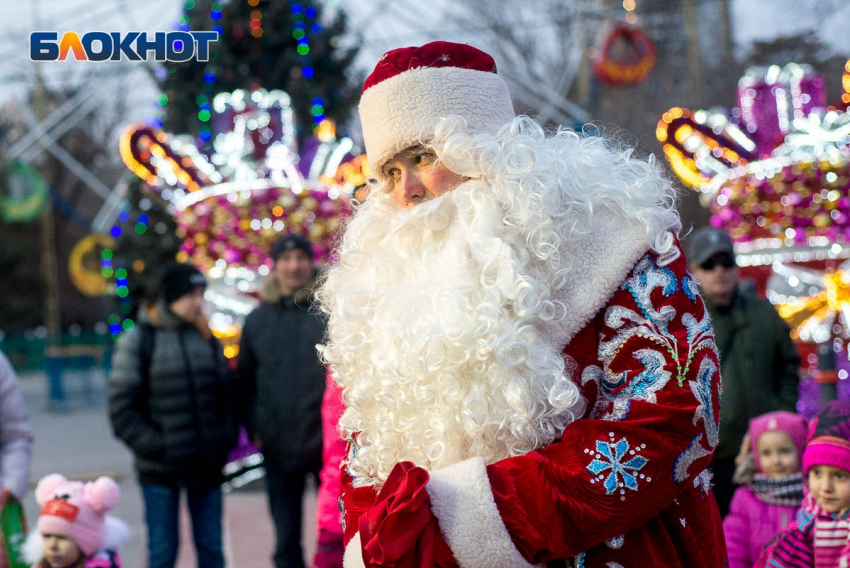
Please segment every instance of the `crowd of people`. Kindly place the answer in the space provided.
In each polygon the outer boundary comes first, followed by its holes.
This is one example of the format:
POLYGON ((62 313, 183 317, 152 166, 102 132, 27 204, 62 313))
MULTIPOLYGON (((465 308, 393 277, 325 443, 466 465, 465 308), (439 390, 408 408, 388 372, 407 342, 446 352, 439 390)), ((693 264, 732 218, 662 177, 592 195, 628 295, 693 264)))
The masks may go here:
MULTIPOLYGON (((187 495, 199 568, 223 568, 221 472, 241 425, 264 454, 269 509, 276 529, 275 568, 305 567, 300 539, 305 478, 320 477, 316 568, 534 566, 740 568, 837 567, 850 562, 850 402, 829 401, 811 423, 795 413, 800 360, 786 324, 768 302, 742 290, 730 236, 715 228, 700 229, 681 242, 675 189, 656 166, 605 140, 565 130, 547 132, 532 119, 514 115, 512 100, 491 56, 469 45, 437 42, 385 53, 365 83, 359 109, 372 178, 358 194, 331 263, 317 281, 311 242, 286 234, 268 251, 274 266, 258 308, 245 320, 236 367, 231 369, 202 314, 206 279, 195 266, 174 263, 165 269, 158 301, 145 309, 118 345, 109 382, 109 411, 115 433, 133 452, 145 507, 149 568, 173 568, 177 556, 179 496, 187 495)), ((34 548, 39 567, 118 566, 120 538, 108 539, 118 488, 107 478, 84 484, 49 475, 35 489, 41 509, 34 548)), ((6 458, 7 425, 0 415, 3 486, 21 498, 20 468, 6 458)))

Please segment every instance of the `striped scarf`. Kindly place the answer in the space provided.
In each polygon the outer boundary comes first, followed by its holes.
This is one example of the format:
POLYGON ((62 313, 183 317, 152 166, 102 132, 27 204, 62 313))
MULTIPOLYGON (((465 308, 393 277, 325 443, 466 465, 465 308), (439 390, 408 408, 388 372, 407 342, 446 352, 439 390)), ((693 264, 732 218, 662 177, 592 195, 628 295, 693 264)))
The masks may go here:
POLYGON ((767 504, 786 507, 800 507, 803 499, 803 476, 802 472, 798 472, 778 479, 773 479, 763 474, 758 473, 754 475, 753 479, 748 485, 751 490, 758 499, 767 504))
POLYGON ((766 550, 767 562, 763 565, 769 568, 850 568, 850 544, 847 539, 850 534, 850 511, 840 515, 826 513, 818 507, 811 496, 807 494, 803 507, 800 511, 795 525, 782 531, 766 550))

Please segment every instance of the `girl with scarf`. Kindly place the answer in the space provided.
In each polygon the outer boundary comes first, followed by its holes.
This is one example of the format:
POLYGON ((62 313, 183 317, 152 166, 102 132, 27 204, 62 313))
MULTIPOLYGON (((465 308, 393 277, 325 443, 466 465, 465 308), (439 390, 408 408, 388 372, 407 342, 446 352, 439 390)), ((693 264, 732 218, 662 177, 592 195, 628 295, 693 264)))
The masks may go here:
POLYGON ((784 529, 766 548, 756 568, 846 568, 850 562, 850 401, 829 401, 822 409, 812 423, 807 446, 803 456, 803 471, 807 481, 806 493, 802 507, 793 523, 784 529))
POLYGON ((723 522, 726 539, 730 568, 752 568, 758 559, 762 550, 779 531, 794 520, 803 498, 803 479, 801 471, 801 462, 808 428, 806 420, 801 416, 785 411, 777 411, 760 416, 750 421, 749 430, 749 440, 752 445, 752 453, 748 453, 736 471, 735 482, 741 485, 736 491, 731 502, 730 512, 723 522))

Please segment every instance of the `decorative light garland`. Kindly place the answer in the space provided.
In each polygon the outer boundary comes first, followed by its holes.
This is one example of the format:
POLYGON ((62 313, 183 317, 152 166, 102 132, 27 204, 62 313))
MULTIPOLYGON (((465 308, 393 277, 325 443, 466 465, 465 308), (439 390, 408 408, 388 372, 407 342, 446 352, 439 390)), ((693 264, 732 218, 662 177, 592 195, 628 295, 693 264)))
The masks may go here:
MULTIPOLYGON (((214 260, 213 271, 229 264, 250 266, 261 274, 268 274, 268 261, 262 262, 272 235, 285 229, 308 235, 314 242, 320 258, 328 255, 331 237, 347 209, 347 197, 369 172, 363 156, 339 174, 340 165, 353 149, 353 143, 347 138, 337 141, 334 126, 326 120, 323 98, 313 97, 311 111, 314 132, 320 141, 306 174, 312 183, 327 184, 326 188, 305 188, 291 162, 286 172, 274 168, 274 162, 285 162, 285 155, 269 156, 272 184, 256 190, 257 182, 234 177, 227 181, 244 184, 238 191, 222 182, 225 178, 193 144, 170 138, 156 129, 163 127, 161 118, 146 119, 146 127, 127 129, 120 139, 121 156, 128 168, 150 185, 159 189, 163 198, 171 201, 178 218, 178 236, 185 239, 177 260, 193 259, 201 267, 210 267, 209 260, 214 260), (213 210, 219 219, 243 220, 231 225, 231 234, 238 237, 233 247, 206 214, 213 210), (203 189, 209 194, 201 198, 186 199, 187 195, 203 189), (210 254, 203 254, 191 244, 209 245, 210 254), (278 186, 294 181, 289 187, 293 196, 278 186), (193 222, 200 219, 203 230, 193 222)), ((295 3, 290 8, 296 18, 292 34, 298 43, 296 48, 302 63, 301 72, 303 79, 310 80, 316 75, 311 65, 309 31, 316 35, 322 31, 321 23, 314 21, 318 14, 316 8, 295 3)), ((197 146, 215 159, 213 92, 217 75, 210 71, 204 74, 202 92, 196 99, 200 129, 197 146)), ((262 15, 258 0, 247 0, 249 6, 256 7, 250 14, 251 36, 258 39, 263 36, 262 15)), ((195 0, 185 0, 177 28, 186 31, 189 27, 189 14, 195 7, 195 0)), ((122 313, 129 313, 125 270, 124 277, 116 288, 122 313)), ((213 329, 222 339, 234 335, 232 322, 220 323, 213 329)), ((211 5, 210 17, 215 22, 221 21, 223 2, 217 1, 211 5)), ((109 323, 114 335, 123 329, 120 316, 113 315, 109 323)), ((103 253, 109 276, 113 275, 111 250, 104 248, 103 253)), ((160 112, 169 100, 164 92, 157 101, 160 112)), ((295 149, 294 135, 283 148, 290 152, 295 149)), ((230 341, 225 350, 233 351, 227 356, 235 356, 235 346, 230 341)), ((168 72, 162 67, 157 69, 157 75, 161 80, 168 72)), ((223 28, 216 22, 211 29, 222 35, 223 28)), ((121 227, 116 224, 111 231, 120 235, 121 227)), ((132 321, 124 319, 126 325, 132 326, 132 321)))
POLYGON ((804 253, 811 247, 810 240, 823 237, 830 243, 848 241, 850 235, 850 114, 826 109, 822 78, 809 67, 792 64, 787 66, 748 71, 738 84, 739 106, 730 112, 692 111, 676 107, 667 112, 658 123, 656 134, 675 173, 688 185, 704 192, 712 214, 712 223, 726 228, 737 243, 779 238, 788 250, 804 253))
MULTIPOLYGON (((703 192, 703 202, 712 211, 712 224, 726 228, 734 240, 739 266, 770 266, 772 273, 767 284, 767 295, 793 329, 792 336, 800 341, 823 343, 835 338, 835 352, 844 350, 842 338, 850 337, 850 260, 835 268, 841 260, 850 258, 850 198, 850 113, 827 108, 823 79, 808 66, 791 65, 748 70, 738 83, 738 106, 730 111, 693 111, 676 107, 664 114, 655 132, 675 173, 688 185, 703 192)), ((848 62, 845 87, 850 83, 848 62)))
POLYGON ((353 156, 353 142, 347 138, 337 139, 333 123, 325 119, 300 154, 296 154, 295 123, 287 93, 261 90, 218 94, 212 102, 212 151, 209 157, 199 152, 191 139, 167 134, 144 125, 131 126, 122 134, 120 144, 121 156, 128 168, 150 184, 169 204, 178 224, 177 235, 182 241, 178 261, 192 261, 207 272, 210 282, 207 298, 217 311, 210 325, 228 347, 228 353, 235 355, 236 324, 255 303, 247 294, 258 287, 259 278, 269 274, 272 265, 266 250, 283 230, 309 236, 319 259, 327 258, 334 236, 348 210, 349 194, 369 175, 365 156, 353 156))
MULTIPOLYGON (((610 85, 631 85, 640 83, 648 77, 654 67, 656 59, 655 47, 652 41, 645 33, 626 24, 619 24, 610 33, 597 51, 597 55, 594 65, 594 71, 599 80, 610 85), (613 57, 612 53, 614 46, 619 41, 625 42, 633 52, 633 59, 629 61, 621 61, 613 57)), ((636 23, 637 19, 636 14, 630 11, 626 18, 631 23, 636 23)), ((631 9, 634 10, 634 0, 625 0, 624 6, 631 1, 631 9)))

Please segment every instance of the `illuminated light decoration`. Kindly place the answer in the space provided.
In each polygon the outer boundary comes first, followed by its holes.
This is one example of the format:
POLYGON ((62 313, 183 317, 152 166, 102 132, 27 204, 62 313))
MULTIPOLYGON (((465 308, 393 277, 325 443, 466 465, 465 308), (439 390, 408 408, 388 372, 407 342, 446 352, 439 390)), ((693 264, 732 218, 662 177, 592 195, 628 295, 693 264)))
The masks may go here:
POLYGON ((88 296, 95 297, 110 293, 111 286, 103 272, 108 272, 111 277, 111 250, 105 253, 104 249, 110 249, 114 244, 114 240, 107 236, 100 233, 93 233, 84 237, 74 245, 68 260, 68 270, 72 282, 79 291, 88 296))
POLYGON ((845 69, 844 73, 842 77, 842 85, 844 90, 844 94, 842 96, 842 101, 850 106, 850 60, 848 60, 845 65, 845 69))
POLYGON ((748 70, 739 83, 739 107, 726 111, 694 111, 675 107, 663 115, 657 126, 656 135, 671 166, 684 183, 703 192, 702 202, 712 211, 712 225, 724 227, 732 235, 742 266, 763 266, 779 261, 807 262, 838 258, 830 248, 832 244, 850 242, 850 114, 826 109, 823 80, 807 66, 791 64, 783 68, 777 67, 748 70))
POLYGON ((163 176, 163 181, 172 186, 178 185, 189 191, 195 191, 212 182, 214 170, 196 150, 190 157, 190 162, 185 162, 182 155, 178 154, 167 144, 168 138, 165 134, 146 125, 138 125, 126 128, 119 139, 119 149, 121 157, 126 166, 136 175, 152 186, 161 185, 158 176, 163 176))
POLYGON ((834 337, 850 338, 850 332, 847 325, 850 320, 850 261, 846 261, 835 270, 820 271, 777 263, 773 267, 774 273, 768 283, 768 298, 778 305, 779 314, 792 326, 792 336, 802 341, 821 343, 828 341, 834 337))
POLYGON ((659 141, 663 143, 663 150, 675 172, 689 187, 702 188, 714 176, 734 168, 744 167, 755 156, 752 152, 754 146, 730 119, 721 113, 694 112, 684 108, 674 107, 663 115, 656 128, 656 135, 659 141))
MULTIPOLYGON (((318 13, 315 7, 309 5, 305 7, 298 3, 294 3, 290 9, 295 18, 293 26, 292 36, 297 42, 296 50, 301 60, 301 71, 302 77, 308 80, 315 76, 315 71, 312 66, 310 55, 310 39, 307 33, 308 28, 314 35, 322 32, 322 26, 317 20, 308 25, 307 20, 316 18, 318 13)), ((312 101, 311 113, 313 117, 313 131, 326 119, 323 99, 315 96, 312 101)))
POLYGON ((325 120, 299 153, 296 145, 294 116, 288 95, 281 91, 239 91, 217 95, 212 102, 210 123, 215 133, 212 139, 213 152, 207 160, 191 142, 140 126, 129 127, 122 136, 122 156, 130 170, 141 172, 170 204, 178 225, 178 236, 182 241, 180 259, 191 261, 212 274, 218 269, 244 269, 255 275, 271 267, 266 250, 282 231, 304 234, 314 242, 319 260, 326 258, 342 218, 347 212, 349 196, 354 187, 343 175, 337 184, 337 173, 353 160, 357 163, 348 168, 348 178, 362 174, 366 157, 354 158, 354 144, 349 138, 336 139, 335 125, 325 120), (193 181, 199 186, 190 190, 193 181))
MULTIPOLYGON (((648 77, 654 67, 656 59, 655 47, 652 41, 644 32, 626 24, 618 24, 611 32, 597 51, 597 56, 594 62, 594 71, 599 80, 610 85, 631 85, 640 83, 648 77), (626 59, 615 58, 612 53, 618 41, 626 46, 626 59)), ((628 16, 634 16, 636 22, 636 14, 630 12, 628 16)))

